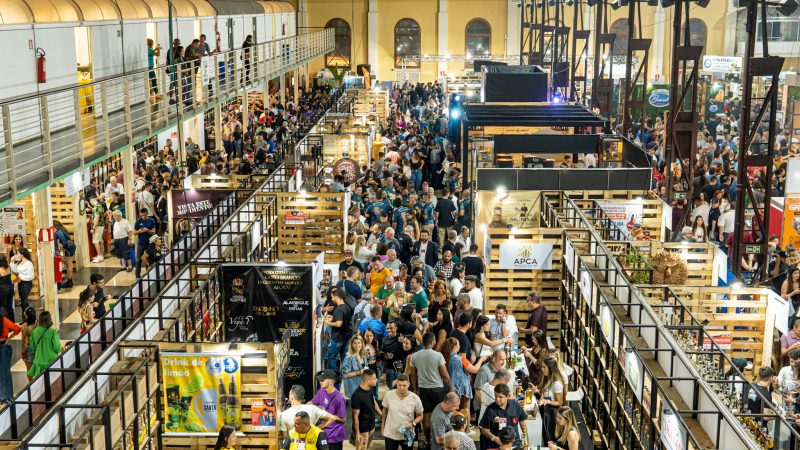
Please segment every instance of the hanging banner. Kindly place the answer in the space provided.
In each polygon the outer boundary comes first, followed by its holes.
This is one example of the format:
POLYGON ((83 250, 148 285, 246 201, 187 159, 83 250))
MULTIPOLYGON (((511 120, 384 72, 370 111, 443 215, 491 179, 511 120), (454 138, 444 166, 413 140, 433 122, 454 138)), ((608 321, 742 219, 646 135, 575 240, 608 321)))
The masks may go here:
POLYGON ((785 249, 788 245, 792 245, 795 248, 800 248, 800 198, 794 198, 786 197, 784 203, 784 219, 781 243, 785 249))
POLYGON ((602 209, 605 214, 626 236, 630 236, 634 230, 640 228, 643 214, 643 205, 635 203, 614 203, 598 202, 598 206, 602 209))
POLYGON ((536 244, 520 240, 514 240, 507 242, 501 243, 499 247, 499 269, 547 270, 552 270, 552 262, 553 244, 536 244))
POLYGON ((591 276, 588 270, 584 269, 581 272, 581 292, 583 297, 591 309, 593 306, 591 276))
POLYGON ((255 400, 251 400, 251 431, 275 431, 277 418, 276 401, 275 399, 259 399, 255 400))
POLYGON ((678 419, 674 412, 665 408, 662 414, 661 427, 661 442, 663 443, 666 450, 684 450, 683 441, 684 443, 683 433, 678 419))
POLYGON ((313 277, 313 268, 309 265, 292 265, 261 264, 257 265, 223 265, 223 277, 225 289, 225 339, 229 342, 275 342, 280 340, 287 329, 291 331, 289 362, 283 375, 290 385, 300 384, 309 392, 313 392, 313 358, 308 357, 313 351, 311 330, 314 292, 313 277))
POLYGON ((67 197, 71 197, 79 192, 84 188, 90 185, 91 178, 90 175, 90 171, 87 166, 83 171, 73 173, 73 174, 64 178, 63 180, 65 187, 65 192, 67 197))
POLYGON ((23 236, 23 242, 26 236, 24 207, 20 205, 4 207, 0 211, 0 235, 6 235, 10 236, 16 234, 23 236))
POLYGON ((333 174, 341 174, 345 177, 345 181, 354 182, 360 177, 360 168, 358 162, 350 158, 341 158, 334 163, 333 168, 333 174))
POLYGON ((565 248, 564 257, 565 265, 567 269, 570 273, 574 275, 575 253, 571 241, 567 238, 565 241, 565 248))
POLYGON ((708 55, 703 57, 701 72, 722 73, 740 73, 742 65, 742 57, 730 56, 710 56, 708 55))
POLYGON ((643 376, 643 364, 632 349, 625 351, 625 374, 632 390, 640 402, 642 398, 643 376))
POLYGON ((600 320, 601 330, 603 335, 608 343, 612 348, 614 347, 613 336, 613 329, 614 321, 612 316, 611 311, 608 305, 603 305, 600 312, 600 320))
POLYGON ((214 209, 218 203, 227 197, 233 191, 229 189, 209 190, 188 189, 190 190, 176 189, 171 190, 172 204, 172 219, 179 219, 187 218, 192 219, 201 219, 210 211, 214 209))
POLYGON ((230 425, 239 430, 242 424, 241 413, 241 361, 239 356, 209 353, 179 353, 161 352, 160 359, 163 379, 165 412, 164 416, 166 420, 165 429, 166 433, 185 434, 206 434, 216 436, 223 426, 230 425))
POLYGON ((284 223, 287 225, 300 225, 305 224, 305 217, 303 211, 289 211, 285 213, 285 219, 284 223))

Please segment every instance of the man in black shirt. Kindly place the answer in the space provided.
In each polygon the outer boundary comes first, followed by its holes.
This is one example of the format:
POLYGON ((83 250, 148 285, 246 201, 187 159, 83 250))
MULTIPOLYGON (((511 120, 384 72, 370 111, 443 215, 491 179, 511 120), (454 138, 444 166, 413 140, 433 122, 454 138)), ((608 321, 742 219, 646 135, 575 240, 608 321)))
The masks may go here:
POLYGON ((519 329, 526 334, 525 339, 526 345, 531 348, 535 347, 534 342, 534 335, 537 335, 536 342, 539 346, 545 346, 547 331, 547 312, 545 307, 541 303, 540 296, 534 292, 530 292, 527 298, 527 304, 530 312, 529 317, 524 328, 519 329))
POLYGON ((768 268, 768 277, 772 279, 773 289, 776 293, 780 294, 783 283, 786 279, 790 266, 785 262, 786 254, 784 251, 778 251, 773 253, 771 261, 768 268))
POLYGON ((495 402, 489 405, 486 409, 483 416, 480 421, 479 425, 481 433, 481 448, 484 450, 492 448, 498 448, 501 443, 499 436, 502 430, 507 429, 514 433, 514 447, 521 448, 522 444, 521 438, 520 427, 525 427, 526 413, 516 400, 509 398, 510 394, 510 390, 508 386, 504 384, 498 384, 494 389, 495 402))
POLYGON ((93 293, 93 306, 96 319, 100 319, 105 314, 106 310, 105 302, 110 298, 110 295, 106 296, 103 291, 104 281, 104 277, 98 273, 94 273, 90 275, 90 284, 86 289, 93 293))
MULTIPOLYGON (((765 408, 762 397, 758 395, 756 391, 760 392, 764 398, 771 399, 770 388, 777 378, 774 369, 768 366, 763 366, 758 371, 757 383, 755 385, 755 390, 746 386, 743 391, 746 397, 745 399, 747 406, 749 412, 753 414, 771 414, 772 412, 769 408, 765 408)), ((763 419, 757 419, 763 423, 763 419)))
POLYGON ((472 327, 472 314, 461 314, 458 319, 458 326, 451 331, 450 336, 456 338, 459 343, 459 354, 465 354, 468 360, 471 360, 472 352, 472 345, 466 334, 472 327))
POLYGON ((351 405, 353 421, 353 428, 357 434, 356 439, 356 450, 368 449, 370 446, 375 427, 375 421, 376 415, 380 414, 380 409, 374 395, 377 382, 377 378, 375 372, 370 369, 364 369, 361 376, 362 383, 351 396, 351 405))
POLYGON ((344 255, 345 259, 339 263, 339 279, 342 280, 346 278, 349 267, 355 267, 359 269, 363 273, 365 271, 361 264, 353 259, 353 255, 352 250, 348 249, 344 251, 344 255))
POLYGON ((399 368, 402 364, 406 356, 398 331, 397 323, 393 321, 387 324, 387 336, 382 340, 381 345, 380 356, 384 363, 384 370, 386 373, 387 386, 390 390, 393 389, 393 382, 401 372, 399 368))
POLYGON ((465 276, 471 275, 476 276, 480 281, 485 270, 484 263, 479 255, 477 254, 478 250, 478 244, 471 244, 469 250, 469 254, 461 259, 465 267, 465 276))
POLYGON ((345 293, 340 289, 336 288, 332 290, 331 297, 336 305, 332 315, 326 314, 324 321, 325 325, 331 326, 331 333, 329 346, 326 358, 327 367, 332 370, 338 371, 338 362, 343 358, 347 341, 349 338, 349 327, 353 311, 345 304, 345 293))
POLYGON ((449 233, 455 229, 456 223, 455 219, 458 211, 451 198, 451 194, 448 188, 444 188, 444 197, 438 199, 434 212, 434 214, 437 220, 438 230, 438 248, 443 248, 444 242, 449 233))

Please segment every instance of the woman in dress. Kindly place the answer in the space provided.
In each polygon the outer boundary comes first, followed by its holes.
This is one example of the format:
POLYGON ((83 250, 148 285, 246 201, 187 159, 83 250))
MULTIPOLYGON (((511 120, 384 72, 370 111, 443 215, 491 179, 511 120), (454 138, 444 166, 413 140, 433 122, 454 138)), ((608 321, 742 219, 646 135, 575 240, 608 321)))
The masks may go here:
POLYGON ((10 262, 10 270, 16 275, 19 280, 17 286, 22 311, 28 308, 29 304, 28 298, 33 287, 33 282, 35 275, 35 268, 31 260, 31 256, 27 248, 16 249, 16 253, 10 262))
POLYGON ((440 351, 445 357, 446 364, 451 381, 451 385, 453 392, 460 396, 460 401, 459 410, 464 417, 469 417, 470 406, 470 402, 473 397, 470 375, 475 375, 480 368, 481 362, 474 366, 464 355, 459 354, 460 346, 458 341, 454 336, 443 340, 440 351))
POLYGON ((27 355, 27 350, 30 343, 30 335, 35 328, 38 322, 37 320, 35 308, 29 306, 23 313, 23 320, 19 327, 22 329, 21 338, 22 336, 22 358, 25 363, 27 369, 29 369, 33 362, 31 358, 32 355, 27 355))
POLYGON ((343 380, 342 381, 344 393, 345 397, 349 399, 361 383, 361 376, 364 370, 367 366, 364 349, 364 341, 361 336, 355 335, 349 341, 347 353, 342 363, 341 371, 343 380))
POLYGON ((14 286, 12 279, 12 274, 9 263, 5 256, 0 256, 0 309, 4 309, 6 312, 6 316, 13 322, 15 322, 14 286))

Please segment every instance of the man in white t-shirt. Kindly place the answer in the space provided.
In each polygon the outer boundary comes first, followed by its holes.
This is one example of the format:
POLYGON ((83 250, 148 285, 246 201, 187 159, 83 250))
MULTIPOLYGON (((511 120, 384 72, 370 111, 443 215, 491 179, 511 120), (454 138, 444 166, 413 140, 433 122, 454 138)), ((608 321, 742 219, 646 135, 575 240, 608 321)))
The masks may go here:
POLYGON ((465 285, 463 290, 462 288, 462 293, 466 292, 470 297, 470 304, 473 308, 477 308, 483 310, 484 303, 482 294, 480 288, 477 287, 477 277, 473 275, 467 275, 465 278, 465 285))
POLYGON ((495 372, 493 379, 483 385, 480 389, 480 408, 478 416, 478 421, 479 423, 486 408, 491 404, 495 402, 494 391, 495 385, 502 384, 508 385, 511 379, 510 374, 507 369, 503 368, 495 372))
MULTIPOLYGON (((497 304, 495 311, 495 315, 490 320, 490 331, 495 338, 495 339, 510 338, 514 344, 518 341, 518 329, 516 321, 513 316, 508 314, 507 307, 503 304, 497 304)), ((500 344, 492 348, 494 349, 502 349, 505 344, 500 344)))
POLYGON ((312 404, 304 404, 305 398, 305 389, 299 385, 293 385, 289 393, 289 399, 291 407, 281 412, 279 418, 279 426, 280 438, 282 441, 285 437, 294 426, 295 416, 300 411, 306 412, 309 416, 311 425, 318 424, 318 428, 323 428, 339 418, 312 404), (326 421, 321 424, 317 423, 323 419, 326 421))

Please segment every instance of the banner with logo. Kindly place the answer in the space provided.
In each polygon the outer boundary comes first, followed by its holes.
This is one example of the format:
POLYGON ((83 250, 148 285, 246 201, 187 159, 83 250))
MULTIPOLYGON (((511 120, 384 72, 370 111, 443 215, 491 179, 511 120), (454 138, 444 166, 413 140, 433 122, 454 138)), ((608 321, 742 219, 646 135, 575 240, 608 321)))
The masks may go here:
POLYGON ((280 340, 287 328, 291 333, 289 362, 283 375, 290 385, 297 384, 303 385, 307 392, 313 392, 313 358, 309 357, 313 352, 311 327, 314 295, 313 272, 311 265, 247 264, 249 265, 227 264, 222 268, 225 291, 225 339, 229 342, 275 342, 280 340))
POLYGON ((499 227, 511 225, 517 228, 532 228, 536 226, 536 219, 537 215, 535 206, 536 200, 533 196, 520 192, 508 192, 505 198, 494 202, 493 223, 490 227, 499 227))
POLYGON ((241 381, 241 361, 239 356, 210 353, 179 353, 161 352, 160 357, 164 389, 165 429, 166 433, 216 435, 223 426, 230 425, 239 430, 242 424, 241 381))
POLYGON ((637 356, 635 352, 631 349, 625 349, 625 374, 631 388, 639 401, 641 401, 643 384, 643 376, 644 370, 642 361, 637 356))
POLYGON ((171 189, 172 219, 181 219, 185 218, 194 219, 201 219, 210 211, 214 209, 218 203, 227 197, 233 191, 229 189, 207 190, 191 189, 187 190, 179 189, 171 189))
POLYGON ((505 243, 501 243, 499 247, 499 269, 506 269, 543 270, 552 270, 552 262, 553 244, 536 244, 520 240, 514 240, 505 243))
POLYGON ((277 404, 275 399, 270 398, 268 399, 257 399, 251 400, 251 431, 275 431, 277 419, 277 404))
POLYGON ((360 167, 357 161, 350 158, 341 158, 334 163, 333 168, 333 172, 334 176, 340 174, 344 175, 345 181, 353 182, 360 177, 360 167))
POLYGON ((684 450, 683 441, 684 443, 683 432, 679 420, 674 412, 665 408, 662 414, 661 425, 661 441, 666 450, 684 450))
POLYGON ((603 202, 598 204, 608 218, 624 233, 629 236, 634 229, 641 225, 643 213, 643 205, 635 203, 617 203, 603 202))
POLYGON ((784 203, 784 216, 783 229, 781 243, 784 248, 791 244, 794 248, 800 248, 800 198, 794 198, 786 197, 784 203))
POLYGON ((708 55, 703 57, 701 72, 722 73, 740 73, 742 66, 742 57, 730 56, 718 56, 708 55))
POLYGON ((648 103, 652 106, 656 108, 665 108, 669 106, 670 94, 669 89, 661 88, 652 90, 648 98, 648 103))
POLYGON ((0 211, 0 235, 4 235, 11 236, 17 234, 21 235, 24 241, 26 236, 25 221, 25 208, 21 205, 15 205, 13 206, 3 207, 0 211))

